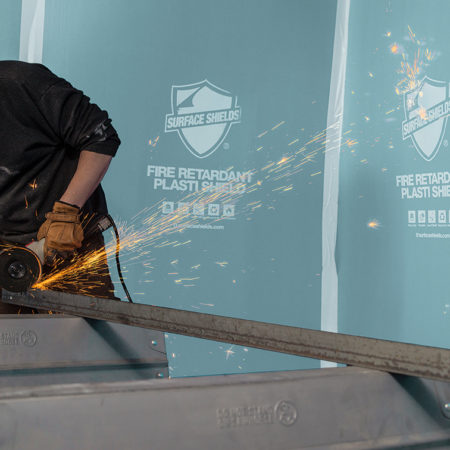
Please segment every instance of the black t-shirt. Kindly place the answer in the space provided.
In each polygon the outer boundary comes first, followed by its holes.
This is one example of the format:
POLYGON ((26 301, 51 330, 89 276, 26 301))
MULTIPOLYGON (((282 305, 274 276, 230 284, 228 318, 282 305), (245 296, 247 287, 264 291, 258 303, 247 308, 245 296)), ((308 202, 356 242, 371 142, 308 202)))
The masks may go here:
MULTIPOLYGON (((64 193, 76 170, 80 153, 83 150, 114 156, 120 143, 118 136, 111 124, 108 114, 90 101, 88 97, 42 65, 13 61, 0 61, 0 239, 20 243, 27 243, 36 237, 37 231, 45 219, 45 214, 52 209, 53 205, 64 193)), ((106 213, 106 202, 103 189, 99 186, 82 209, 87 212, 94 211, 106 213)))

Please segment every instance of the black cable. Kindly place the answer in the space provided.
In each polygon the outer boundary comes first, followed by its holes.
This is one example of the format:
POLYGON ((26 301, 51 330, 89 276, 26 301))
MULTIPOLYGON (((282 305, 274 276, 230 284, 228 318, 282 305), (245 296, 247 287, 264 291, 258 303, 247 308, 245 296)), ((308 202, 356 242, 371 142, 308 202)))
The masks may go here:
POLYGON ((108 219, 109 219, 114 230, 115 235, 116 239, 116 245, 115 256, 117 269, 120 281, 125 293, 127 298, 130 303, 133 303, 131 296, 127 288, 122 274, 119 257, 120 249, 120 238, 118 230, 116 225, 114 221, 110 215, 107 215, 108 219))

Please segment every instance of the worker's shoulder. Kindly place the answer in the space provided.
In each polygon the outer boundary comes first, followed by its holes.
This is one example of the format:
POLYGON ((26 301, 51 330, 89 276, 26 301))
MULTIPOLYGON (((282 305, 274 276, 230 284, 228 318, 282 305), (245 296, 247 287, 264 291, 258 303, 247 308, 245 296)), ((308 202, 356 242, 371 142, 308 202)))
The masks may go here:
POLYGON ((58 77, 42 64, 30 63, 20 61, 4 60, 0 62, 0 79, 5 80, 31 88, 34 92, 43 93, 52 85, 62 79, 58 77))

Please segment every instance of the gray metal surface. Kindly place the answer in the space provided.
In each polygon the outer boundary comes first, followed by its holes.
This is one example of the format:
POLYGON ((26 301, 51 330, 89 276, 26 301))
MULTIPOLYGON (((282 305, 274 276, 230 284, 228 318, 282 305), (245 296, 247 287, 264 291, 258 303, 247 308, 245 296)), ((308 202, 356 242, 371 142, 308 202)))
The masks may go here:
POLYGON ((57 383, 143 379, 168 376, 168 365, 165 349, 164 336, 162 332, 102 321, 57 315, 0 315, 0 386, 35 385, 57 383))
POLYGON ((24 294, 17 294, 4 291, 2 295, 3 301, 12 304, 56 311, 174 333, 291 354, 402 374, 425 377, 450 382, 450 350, 333 333, 252 321, 140 304, 133 304, 77 295, 64 294, 59 292, 34 290, 24 294))
POLYGON ((307 448, 324 449, 391 449, 403 448, 424 449, 450 448, 450 421, 442 412, 442 401, 450 400, 450 384, 356 368, 340 368, 309 371, 224 376, 187 379, 137 381, 126 383, 82 384, 26 389, 0 389, 0 449, 112 449, 140 449, 208 450, 233 449, 278 450, 307 448))

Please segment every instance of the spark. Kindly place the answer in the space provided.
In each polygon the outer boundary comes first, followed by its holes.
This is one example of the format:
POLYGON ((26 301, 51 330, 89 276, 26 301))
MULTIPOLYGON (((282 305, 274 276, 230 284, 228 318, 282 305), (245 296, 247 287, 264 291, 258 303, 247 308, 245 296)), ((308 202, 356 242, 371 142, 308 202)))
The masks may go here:
POLYGON ((399 47, 397 43, 395 43, 390 46, 390 50, 393 54, 397 54, 399 51, 399 47))
POLYGON ((315 173, 314 173, 310 175, 312 177, 318 175, 322 173, 322 171, 320 171, 315 173))
POLYGON ((374 76, 372 72, 369 72, 369 77, 373 78, 374 76))
POLYGON ((149 140, 148 144, 153 147, 155 147, 156 146, 158 142, 160 137, 158 135, 154 140, 150 139, 149 140))
MULTIPOLYGON (((413 91, 419 84, 418 78, 422 73, 423 67, 428 66, 430 62, 434 59, 435 53, 428 48, 424 50, 421 47, 421 42, 416 37, 410 26, 408 24, 408 31, 411 43, 415 47, 409 52, 413 55, 410 61, 408 53, 398 48, 397 54, 401 54, 402 57, 399 70, 397 71, 402 77, 397 83, 395 87, 395 92, 399 95, 413 91)), ((390 48, 392 52, 392 46, 390 48)))
POLYGON ((409 35, 411 39, 413 42, 417 42, 415 38, 416 35, 415 34, 412 30, 410 26, 411 25, 408 25, 408 29, 409 35))
POLYGON ((273 131, 285 123, 285 121, 282 121, 276 125, 270 129, 273 131))
POLYGON ((426 109, 424 107, 420 107, 417 112, 418 112, 418 113, 422 120, 427 120, 428 118, 426 109))
POLYGON ((263 132, 258 135, 257 138, 261 138, 262 137, 268 133, 268 130, 267 130, 263 132))
POLYGON ((30 187, 34 190, 36 189, 38 185, 37 186, 36 179, 31 183, 29 184, 29 188, 30 187))
POLYGON ((367 222, 367 227, 371 229, 375 230, 379 229, 381 225, 379 221, 377 219, 373 219, 367 222))
MULTIPOLYGON (((285 155, 278 161, 267 161, 262 168, 249 170, 218 188, 206 188, 189 193, 173 204, 184 203, 186 207, 177 208, 170 213, 164 213, 163 205, 167 199, 162 199, 154 205, 143 209, 127 223, 118 224, 119 232, 121 237, 120 250, 127 259, 122 261, 124 273, 127 273, 126 265, 145 261, 149 269, 147 262, 152 249, 170 247, 175 248, 190 244, 192 240, 180 240, 181 234, 188 229, 200 227, 203 219, 190 213, 195 205, 202 204, 206 207, 215 204, 235 204, 246 196, 261 189, 261 186, 268 184, 268 189, 285 193, 294 189, 290 177, 304 170, 305 165, 313 163, 318 155, 330 150, 340 150, 342 144, 338 138, 330 138, 327 134, 341 126, 341 119, 339 116, 335 123, 308 138, 307 142, 285 155), (276 184, 272 189, 271 183, 276 184)), ((92 251, 87 254, 74 256, 69 267, 56 267, 33 287, 39 289, 63 289, 89 295, 89 290, 96 287, 90 279, 92 274, 102 271, 107 263, 108 258, 114 258, 117 244, 112 239, 103 249, 92 251)), ((245 202, 238 212, 250 220, 253 213, 263 206, 273 210, 273 205, 264 205, 262 200, 245 202)), ((192 282, 200 277, 190 278, 180 277, 177 271, 170 274, 178 277, 174 282, 180 285, 191 286, 192 282)), ((210 223, 214 225, 224 220, 229 220, 224 215, 216 218, 210 218, 210 223)), ((356 141, 349 139, 344 143, 349 146, 355 145, 356 141)), ((190 267, 194 270, 198 270, 200 265, 190 267)), ((321 173, 317 171, 310 176, 315 176, 321 173)), ((175 266, 178 258, 170 263, 175 266)), ((233 285, 237 283, 236 279, 232 281, 233 285)), ((226 170, 233 170, 232 166, 226 170)), ((278 126, 286 122, 282 121, 278 126)))
POLYGON ((232 349, 234 348, 233 344, 231 347, 225 350, 226 356, 226 360, 228 360, 231 355, 235 354, 235 353, 232 349))
POLYGON ((194 277, 192 278, 181 278, 173 281, 176 283, 179 284, 186 282, 184 281, 194 281, 199 279, 201 277, 194 277))
POLYGON ((228 264, 229 263, 225 261, 221 262, 219 261, 214 264, 216 264, 223 268, 224 266, 225 268, 228 264))

